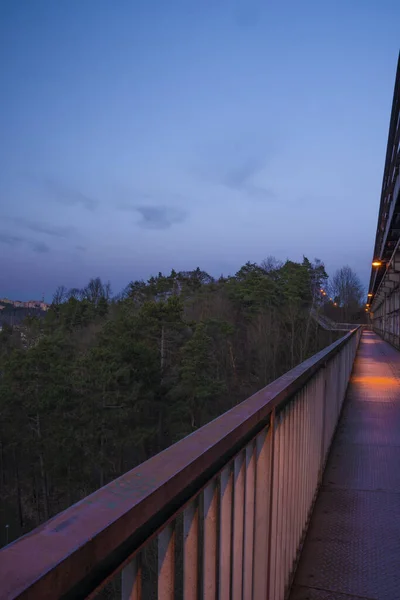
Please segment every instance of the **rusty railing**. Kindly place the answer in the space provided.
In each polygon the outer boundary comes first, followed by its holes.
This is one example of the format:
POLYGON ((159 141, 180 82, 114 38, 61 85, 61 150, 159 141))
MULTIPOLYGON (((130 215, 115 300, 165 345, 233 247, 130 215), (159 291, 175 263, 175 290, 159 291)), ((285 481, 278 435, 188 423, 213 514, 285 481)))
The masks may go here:
POLYGON ((209 424, 94 493, 0 551, 0 600, 17 599, 42 600, 92 597, 122 573, 116 591, 123 600, 137 600, 153 597, 143 590, 143 556, 150 544, 156 547, 154 576, 155 596, 161 600, 186 599, 283 600, 290 586, 346 391, 361 333, 359 327, 209 424))

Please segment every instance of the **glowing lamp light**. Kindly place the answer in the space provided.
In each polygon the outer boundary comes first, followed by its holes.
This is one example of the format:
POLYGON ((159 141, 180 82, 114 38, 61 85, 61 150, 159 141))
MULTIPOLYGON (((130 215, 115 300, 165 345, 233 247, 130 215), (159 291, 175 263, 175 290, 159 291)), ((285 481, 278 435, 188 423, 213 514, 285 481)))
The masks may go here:
POLYGON ((372 266, 375 267, 380 267, 382 264, 382 262, 378 260, 376 260, 372 262, 372 266))
POLYGON ((371 297, 374 295, 372 293, 367 293, 369 294, 366 296, 371 297))
POLYGON ((334 302, 334 306, 337 306, 337 304, 338 303, 334 302))

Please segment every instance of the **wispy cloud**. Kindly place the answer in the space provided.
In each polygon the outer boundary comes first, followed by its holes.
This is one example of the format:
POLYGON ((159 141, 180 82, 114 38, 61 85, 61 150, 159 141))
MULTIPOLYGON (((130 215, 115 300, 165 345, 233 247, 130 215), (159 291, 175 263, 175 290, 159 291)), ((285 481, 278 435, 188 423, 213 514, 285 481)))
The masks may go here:
POLYGON ((87 251, 87 248, 84 246, 80 245, 76 245, 75 248, 78 251, 83 253, 87 251))
POLYGON ((268 161, 268 156, 272 153, 265 151, 260 143, 256 139, 252 145, 249 140, 244 140, 242 144, 237 141, 230 144, 225 143, 218 147, 210 148, 208 154, 202 157, 203 167, 199 173, 202 178, 210 182, 216 183, 232 190, 245 194, 252 199, 259 200, 270 201, 276 198, 276 193, 270 188, 257 183, 257 178, 265 168, 268 161))
POLYGON ((14 224, 21 227, 25 228, 31 231, 36 233, 40 233, 48 235, 55 237, 64 238, 68 238, 75 234, 75 228, 68 226, 60 226, 34 221, 27 219, 18 217, 11 219, 14 224))
POLYGON ((137 206, 136 210, 141 216, 141 220, 138 222, 140 227, 148 229, 168 229, 174 224, 183 222, 187 218, 187 213, 181 209, 167 206, 137 206))
MULTIPOLYGON (((149 229, 168 229, 173 225, 184 221, 188 215, 187 211, 173 204, 169 204, 159 203, 155 201, 160 194, 156 193, 137 193, 134 194, 136 198, 141 200, 135 202, 121 201, 116 204, 116 208, 119 210, 135 213, 141 217, 137 224, 142 228, 149 229), (146 204, 142 202, 148 200, 153 200, 146 204)), ((184 200, 180 196, 173 194, 168 194, 175 201, 180 201, 184 200)), ((165 193, 161 195, 165 198, 165 193)))
POLYGON ((94 211, 100 203, 97 199, 91 197, 76 189, 69 187, 59 180, 52 178, 45 178, 41 179, 36 179, 37 183, 41 186, 52 201, 68 206, 80 206, 90 211, 94 211))
POLYGON ((37 242, 36 241, 31 243, 32 248, 35 252, 40 253, 46 253, 50 251, 50 247, 45 243, 41 241, 37 242))
POLYGON ((25 240, 19 236, 11 235, 5 232, 0 232, 0 243, 6 244, 12 246, 14 246, 23 242, 25 240))
POLYGON ((245 160, 227 168, 224 172, 221 173, 221 183, 227 187, 239 191, 243 192, 252 197, 263 200, 272 200, 277 196, 272 189, 257 185, 253 182, 253 178, 261 171, 264 165, 260 157, 250 157, 245 160))
POLYGON ((0 232, 0 243, 15 247, 21 245, 26 245, 35 252, 40 253, 46 253, 50 251, 50 247, 46 243, 39 241, 31 240, 27 238, 6 233, 7 232, 0 232))

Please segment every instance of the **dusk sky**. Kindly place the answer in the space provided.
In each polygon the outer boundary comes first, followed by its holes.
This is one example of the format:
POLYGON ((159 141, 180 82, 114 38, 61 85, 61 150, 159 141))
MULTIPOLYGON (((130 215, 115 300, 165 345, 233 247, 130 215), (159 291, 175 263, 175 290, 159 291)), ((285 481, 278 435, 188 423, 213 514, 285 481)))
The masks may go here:
POLYGON ((56 286, 79 287, 96 275, 111 283, 116 294, 130 281, 163 272, 201 268, 215 276, 233 274, 246 261, 259 262, 271 254, 280 260, 322 259, 329 273, 347 263, 368 283, 374 242, 399 42, 400 4, 398 0, 273 1, 227 0, 136 1, 132 0, 4 0, 0 6, 0 295, 23 300, 45 296, 49 301, 56 286))

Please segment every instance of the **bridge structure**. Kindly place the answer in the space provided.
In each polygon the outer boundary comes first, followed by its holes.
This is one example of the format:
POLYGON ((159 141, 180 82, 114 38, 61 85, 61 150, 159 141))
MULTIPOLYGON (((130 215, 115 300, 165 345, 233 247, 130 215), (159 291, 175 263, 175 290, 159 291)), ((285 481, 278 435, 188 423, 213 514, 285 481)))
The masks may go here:
POLYGON ((400 276, 399 136, 400 70, 398 66, 391 119, 374 256, 377 267, 372 271, 369 293, 372 331, 355 326, 338 340, 213 421, 71 507, 0 551, 0 600, 24 599, 39 600, 94 598, 190 600, 399 600, 400 532, 400 356, 399 347, 400 276))
POLYGON ((400 173, 400 60, 399 58, 397 69, 390 122, 377 228, 371 275, 368 294, 368 306, 374 328, 382 337, 399 348, 400 344, 400 173))

